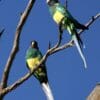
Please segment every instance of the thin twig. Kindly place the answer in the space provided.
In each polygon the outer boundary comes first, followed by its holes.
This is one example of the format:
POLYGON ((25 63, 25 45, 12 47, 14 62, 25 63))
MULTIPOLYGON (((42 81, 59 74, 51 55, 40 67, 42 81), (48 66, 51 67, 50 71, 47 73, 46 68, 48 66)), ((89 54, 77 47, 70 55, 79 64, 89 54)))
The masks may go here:
MULTIPOLYGON (((96 22, 94 21, 100 18, 100 13, 96 14, 95 16, 91 16, 93 17, 84 25, 87 27, 88 27, 94 22, 96 22)), ((78 33, 78 34, 82 34, 83 31, 84 33, 84 30, 80 30, 78 33)))
POLYGON ((67 10, 68 6, 68 0, 65 0, 65 7, 67 10))
POLYGON ((5 30, 6 29, 2 29, 0 33, 0 38, 2 36, 5 30))
POLYGON ((20 35, 23 27, 26 21, 27 17, 28 17, 31 10, 35 1, 36 0, 30 0, 25 10, 21 16, 20 20, 17 26, 16 33, 15 31, 15 36, 13 46, 10 54, 6 64, 5 67, 2 79, 1 84, 2 89, 7 87, 7 83, 10 71, 13 61, 19 49, 19 45, 20 35))
POLYGON ((58 41, 55 46, 51 48, 51 43, 49 41, 49 49, 48 47, 49 51, 52 51, 59 47, 61 43, 62 37, 63 32, 62 31, 59 25, 59 30, 58 41))

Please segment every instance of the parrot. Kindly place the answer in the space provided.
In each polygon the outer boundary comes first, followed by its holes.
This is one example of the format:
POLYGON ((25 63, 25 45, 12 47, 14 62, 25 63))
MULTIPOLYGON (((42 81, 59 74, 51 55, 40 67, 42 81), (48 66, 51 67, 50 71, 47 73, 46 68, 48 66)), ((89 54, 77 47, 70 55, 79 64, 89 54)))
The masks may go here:
POLYGON ((78 33, 77 34, 77 29, 80 29, 85 30, 89 28, 87 27, 86 26, 79 23, 71 14, 68 10, 67 7, 63 6, 60 2, 59 0, 47 0, 46 2, 48 6, 50 13, 53 19, 62 31, 63 33, 63 30, 67 30, 69 33, 71 37, 71 38, 74 42, 81 57, 84 64, 84 67, 87 68, 87 65, 85 57, 83 53, 83 46, 84 48, 83 42, 80 37, 78 33))
POLYGON ((40 63, 40 62, 43 57, 43 56, 40 50, 39 49, 37 41, 33 40, 32 42, 31 40, 31 43, 27 51, 26 52, 26 58, 25 56, 26 64, 27 66, 30 71, 34 70, 35 67, 40 64, 40 65, 35 71, 33 74, 33 75, 39 82, 40 83, 43 90, 46 95, 47 99, 48 100, 54 100, 53 95, 50 88, 48 81, 47 72, 45 63, 41 64, 40 63))

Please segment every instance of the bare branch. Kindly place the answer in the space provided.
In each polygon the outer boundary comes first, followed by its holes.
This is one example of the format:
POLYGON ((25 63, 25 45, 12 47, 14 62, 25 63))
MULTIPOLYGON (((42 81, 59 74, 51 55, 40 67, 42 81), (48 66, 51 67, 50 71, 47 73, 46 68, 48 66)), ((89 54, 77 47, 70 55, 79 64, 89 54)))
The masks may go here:
POLYGON ((15 89, 21 84, 29 78, 32 74, 32 72, 29 73, 28 73, 23 77, 21 78, 12 85, 7 87, 8 88, 4 88, 1 92, 1 95, 5 95, 15 89))
POLYGON ((36 0, 29 0, 29 2, 25 10, 21 16, 21 17, 16 29, 14 41, 12 49, 6 64, 5 67, 2 79, 1 84, 2 89, 7 87, 7 83, 9 75, 10 70, 14 59, 19 49, 19 45, 20 35, 23 27, 30 12, 32 8, 35 1, 36 0))
POLYGON ((39 65, 35 66, 34 70, 28 73, 24 76, 18 80, 13 84, 12 85, 7 87, 3 89, 2 90, 0 94, 1 95, 5 95, 15 89, 29 78, 40 66, 43 62, 45 62, 48 56, 49 56, 48 52, 49 54, 49 50, 44 56, 41 61, 39 65))
MULTIPOLYGON (((50 48, 49 47, 49 51, 52 51, 59 47, 61 43, 62 37, 62 33, 59 29, 58 41, 54 47, 50 48)), ((49 45, 51 45, 50 42, 49 45)))
MULTIPOLYGON (((65 45, 59 46, 59 47, 54 49, 51 53, 52 54, 67 48, 73 46, 74 44, 74 42, 72 40, 70 41, 69 42, 64 44, 65 45)), ((85 25, 86 27, 90 27, 93 23, 94 22, 98 19, 100 18, 100 13, 97 14, 88 21, 85 25)), ((83 31, 84 32, 86 30, 81 30, 77 33, 81 35, 83 31)))
MULTIPOLYGON (((84 25, 87 27, 88 27, 94 23, 92 22, 96 22, 94 21, 100 18, 100 13, 99 13, 94 16, 92 16, 92 18, 84 25)), ((83 30, 81 30, 78 32, 80 34, 85 31, 83 30)))
MULTIPOLYGON (((58 42, 62 40, 61 39, 59 36, 59 39, 56 45, 53 47, 48 49, 46 53, 43 57, 39 65, 35 66, 35 69, 31 72, 27 73, 26 75, 15 82, 15 83, 8 87, 4 89, 3 90, 1 93, 2 94, 6 94, 15 89, 29 78, 32 74, 33 73, 37 70, 42 63, 46 61, 49 56, 57 52, 67 48, 73 46, 74 44, 72 40, 69 42, 61 46, 60 45, 61 42, 58 42)), ((94 18, 92 18, 87 24, 86 22, 86 26, 88 26, 89 27, 94 21, 100 17, 100 14, 96 14, 98 15, 94 16, 94 18)), ((85 30, 81 30, 80 32, 79 30, 79 34, 80 34, 85 30)), ((61 34, 61 33, 60 32, 60 34, 61 34)), ((50 46, 49 45, 49 47, 50 47, 50 46)))
POLYGON ((43 57, 42 60, 41 60, 39 65, 35 66, 34 70, 33 71, 28 73, 24 76, 18 80, 13 84, 12 85, 7 87, 8 88, 4 88, 1 92, 1 96, 3 94, 4 95, 10 92, 15 89, 24 82, 30 77, 31 77, 32 73, 33 73, 39 68, 42 63, 46 62, 47 58, 51 55, 52 51, 54 51, 58 46, 59 48, 60 43, 62 38, 60 36, 62 33, 61 34, 59 30, 59 35, 60 33, 59 38, 59 39, 57 43, 54 47, 50 48, 51 46, 50 45, 52 44, 49 43, 49 48, 46 53, 43 57))

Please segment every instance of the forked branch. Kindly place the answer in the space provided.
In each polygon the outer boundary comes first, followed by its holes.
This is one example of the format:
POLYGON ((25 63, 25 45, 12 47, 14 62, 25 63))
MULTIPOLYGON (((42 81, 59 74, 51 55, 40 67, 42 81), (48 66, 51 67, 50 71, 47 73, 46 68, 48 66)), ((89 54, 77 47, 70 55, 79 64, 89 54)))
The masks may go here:
MULTIPOLYGON (((49 45, 49 48, 46 53, 43 57, 39 65, 38 64, 32 72, 29 72, 24 76, 18 80, 13 84, 12 85, 7 87, 4 89, 3 88, 2 94, 6 94, 11 91, 15 89, 25 81, 33 74, 31 73, 34 73, 36 69, 38 69, 40 65, 44 62, 46 62, 47 58, 51 55, 57 52, 65 49, 74 45, 73 41, 71 40, 70 42, 66 43, 65 44, 60 46, 62 38, 61 37, 62 33, 60 33, 58 41, 56 44, 57 45, 54 45, 51 49, 51 45, 49 45)), ((89 20, 85 25, 88 27, 90 27, 91 24, 93 24, 93 22, 97 20, 99 17, 100 19, 100 14, 99 12, 96 16, 92 17, 93 18, 89 20)), ((80 34, 84 31, 86 30, 80 30, 78 33, 80 34)))
MULTIPOLYGON (((12 49, 6 64, 5 67, 1 82, 1 86, 0 84, 1 87, 0 96, 4 90, 4 88, 8 87, 7 86, 7 84, 9 76, 10 70, 12 66, 12 64, 14 60, 14 58, 15 58, 17 53, 19 49, 19 47, 20 35, 23 27, 27 19, 32 8, 34 3, 35 3, 36 0, 29 0, 29 2, 25 10, 21 16, 21 17, 16 29, 15 36, 12 49)), ((0 99, 1 100, 1 97, 0 99)))

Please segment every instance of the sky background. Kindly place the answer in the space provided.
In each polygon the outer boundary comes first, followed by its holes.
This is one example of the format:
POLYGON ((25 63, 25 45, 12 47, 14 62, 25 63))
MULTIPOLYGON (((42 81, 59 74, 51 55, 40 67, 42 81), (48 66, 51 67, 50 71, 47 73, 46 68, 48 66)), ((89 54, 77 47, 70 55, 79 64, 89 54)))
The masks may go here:
MULTIPOLYGON (((55 100, 86 100, 86 98, 90 93, 98 82, 100 82, 100 44, 99 46, 100 40, 100 20, 96 20, 90 27, 89 30, 84 32, 81 36, 84 43, 86 47, 84 50, 84 52, 87 62, 88 67, 85 71, 83 63, 75 46, 64 50, 57 53, 49 57, 46 63, 47 67, 49 81, 55 100)), ((44 54, 48 48, 48 46, 49 41, 51 42, 52 46, 57 43, 58 37, 58 28, 56 24, 52 19, 49 12, 48 7, 46 4, 46 0, 37 0, 29 16, 21 34, 20 41, 20 49, 16 56, 16 57, 13 63, 9 78, 9 82, 8 84, 10 85, 17 80, 23 76, 28 72, 28 70, 25 63, 25 54, 29 46, 31 40, 36 40, 38 41, 41 52, 44 54)), ((17 24, 20 18, 20 13, 23 12, 29 0, 2 0, 0 3, 0 30, 5 27, 5 31, 0 41, 0 79, 1 79, 5 64, 12 48, 15 32, 17 24)), ((46 97, 42 90, 42 89, 38 81, 32 76, 20 86, 15 90, 5 96, 5 100, 46 100, 46 97)), ((68 0, 68 8, 72 15, 81 23, 85 24, 91 17, 91 16, 95 15, 100 12, 100 0, 68 0)), ((71 38, 68 33, 69 32, 64 32, 63 36, 63 40, 62 43, 64 43, 68 42, 71 38)), ((59 0, 64 4, 65 0, 59 0)))

